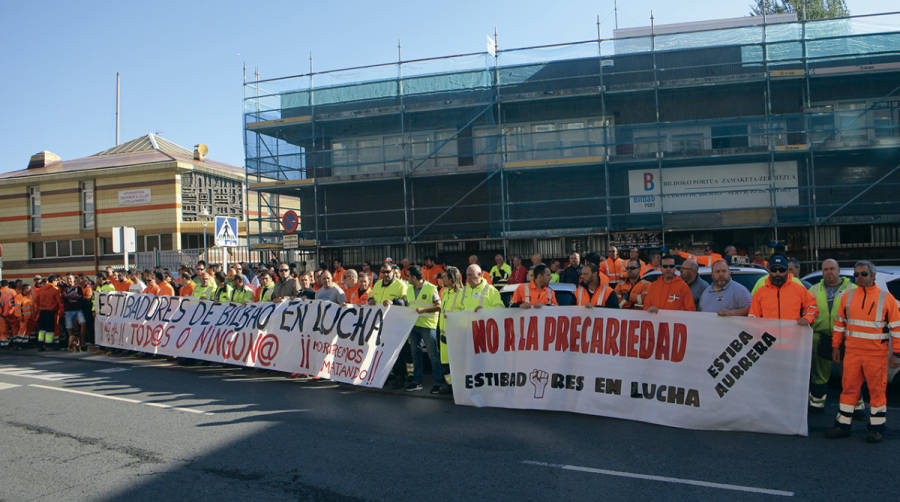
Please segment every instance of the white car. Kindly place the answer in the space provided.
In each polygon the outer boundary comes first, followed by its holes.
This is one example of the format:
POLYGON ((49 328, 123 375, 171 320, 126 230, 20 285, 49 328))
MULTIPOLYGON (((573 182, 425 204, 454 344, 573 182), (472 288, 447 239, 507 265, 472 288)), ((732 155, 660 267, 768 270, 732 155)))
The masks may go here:
MULTIPOLYGON (((729 269, 732 280, 741 284, 751 291, 759 279, 768 275, 768 273, 764 268, 753 266, 730 266, 729 269)), ((710 267, 700 267, 698 270, 699 277, 711 285, 712 282, 712 273, 710 267)), ((661 270, 654 270, 645 274, 642 278, 651 282, 655 281, 661 274, 661 270)), ((676 270, 676 275, 680 275, 680 270, 676 270)))
MULTIPOLYGON (((876 266, 875 284, 879 289, 888 291, 900 302, 900 267, 894 266, 886 266, 880 267, 876 266)), ((900 385, 900 368, 892 368, 888 367, 888 382, 900 385)), ((822 280, 822 271, 817 271, 803 277, 803 279, 814 285, 818 283, 822 280)), ((840 276, 849 278, 851 282, 855 282, 853 276, 854 268, 841 268, 839 271, 840 276)))

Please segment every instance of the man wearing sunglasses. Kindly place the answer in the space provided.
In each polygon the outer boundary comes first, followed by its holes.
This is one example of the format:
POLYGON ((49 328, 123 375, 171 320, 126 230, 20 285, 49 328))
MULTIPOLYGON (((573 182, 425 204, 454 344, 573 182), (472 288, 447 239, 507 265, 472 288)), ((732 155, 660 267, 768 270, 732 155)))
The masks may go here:
POLYGON ((650 313, 657 313, 661 310, 697 311, 694 302, 689 286, 679 276, 675 275, 675 258, 670 255, 664 255, 661 260, 661 277, 652 283, 645 300, 644 310, 650 313))
POLYGON ((788 272, 788 259, 781 255, 776 255, 770 262, 770 273, 762 285, 753 295, 749 313, 749 317, 780 319, 797 321, 798 324, 808 326, 812 324, 818 314, 816 300, 802 284, 793 280, 788 272))
POLYGON ((301 291, 297 281, 292 276, 290 266, 286 263, 282 263, 277 267, 277 272, 279 280, 275 285, 271 295, 272 301, 278 303, 284 299, 297 297, 301 291))
POLYGON ((900 310, 895 299, 890 293, 875 286, 875 266, 869 261, 858 261, 855 266, 854 277, 857 288, 846 292, 841 298, 833 330, 832 345, 834 362, 841 362, 841 343, 845 349, 839 411, 833 428, 826 431, 826 437, 832 439, 850 436, 853 412, 859 398, 861 386, 865 380, 870 394, 870 413, 867 442, 876 443, 881 442, 886 420, 886 391, 888 368, 887 358, 891 355, 889 341, 893 341, 893 354, 890 360, 890 367, 900 366, 900 310))
POLYGON ((615 292, 618 298, 619 304, 619 308, 630 309, 643 310, 644 300, 649 290, 651 284, 648 280, 641 279, 641 266, 638 261, 631 259, 626 264, 626 280, 618 284, 615 288, 615 292))

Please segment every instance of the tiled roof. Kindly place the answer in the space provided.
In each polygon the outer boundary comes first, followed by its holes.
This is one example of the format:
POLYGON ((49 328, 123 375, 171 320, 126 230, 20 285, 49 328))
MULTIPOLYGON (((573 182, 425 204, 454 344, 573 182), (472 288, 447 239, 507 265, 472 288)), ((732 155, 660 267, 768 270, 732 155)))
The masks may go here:
POLYGON ((131 153, 148 152, 155 150, 171 154, 192 156, 192 151, 151 133, 145 135, 103 151, 91 156, 96 157, 116 155, 131 153))

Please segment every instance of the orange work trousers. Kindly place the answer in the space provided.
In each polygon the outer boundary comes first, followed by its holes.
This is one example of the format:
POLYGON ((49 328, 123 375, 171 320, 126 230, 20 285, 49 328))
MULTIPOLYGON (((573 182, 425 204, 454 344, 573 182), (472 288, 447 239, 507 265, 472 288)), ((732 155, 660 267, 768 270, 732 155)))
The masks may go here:
POLYGON ((887 406, 886 391, 888 370, 887 365, 887 353, 870 351, 847 351, 843 361, 842 391, 840 397, 840 404, 855 406, 858 401, 862 384, 866 381, 870 396, 870 405, 873 409, 887 406))

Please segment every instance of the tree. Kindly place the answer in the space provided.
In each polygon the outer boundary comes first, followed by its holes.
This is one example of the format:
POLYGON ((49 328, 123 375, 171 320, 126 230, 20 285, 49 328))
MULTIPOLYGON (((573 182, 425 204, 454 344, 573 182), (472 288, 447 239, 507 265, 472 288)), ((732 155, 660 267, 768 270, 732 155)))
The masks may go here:
POLYGON ((849 16, 849 10, 846 5, 845 0, 756 0, 751 6, 750 16, 756 16, 777 14, 790 13, 797 13, 799 19, 804 20, 829 19, 837 17, 849 16))

